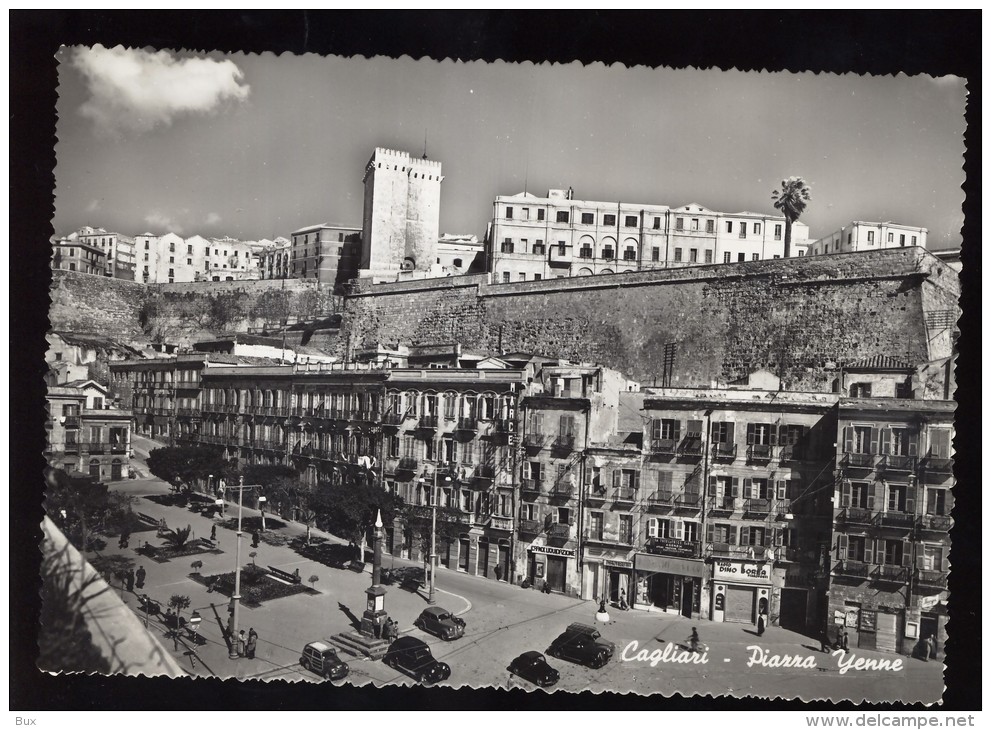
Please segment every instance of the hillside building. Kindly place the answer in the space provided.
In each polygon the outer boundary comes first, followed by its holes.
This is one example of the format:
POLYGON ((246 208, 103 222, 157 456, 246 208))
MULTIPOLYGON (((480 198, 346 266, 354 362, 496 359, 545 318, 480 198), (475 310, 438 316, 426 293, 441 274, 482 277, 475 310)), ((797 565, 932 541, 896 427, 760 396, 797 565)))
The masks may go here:
POLYGON ((97 246, 88 244, 76 239, 56 239, 53 243, 53 254, 52 265, 54 269, 73 271, 86 274, 99 275, 104 275, 106 268, 106 253, 97 246))
POLYGON ((888 222, 874 222, 854 221, 827 235, 802 245, 809 255, 819 255, 865 251, 872 251, 884 248, 897 248, 909 246, 927 247, 927 229, 888 222))
POLYGON ((362 229, 326 223, 302 228, 291 233, 291 242, 288 274, 291 278, 314 279, 324 286, 336 287, 358 276, 358 264, 361 253, 362 229))
POLYGON ((45 456, 51 466, 72 473, 84 473, 103 481, 117 481, 129 477, 130 445, 132 415, 130 411, 111 407, 107 389, 91 380, 82 380, 49 387, 46 394, 47 416, 45 422, 47 441, 45 456))

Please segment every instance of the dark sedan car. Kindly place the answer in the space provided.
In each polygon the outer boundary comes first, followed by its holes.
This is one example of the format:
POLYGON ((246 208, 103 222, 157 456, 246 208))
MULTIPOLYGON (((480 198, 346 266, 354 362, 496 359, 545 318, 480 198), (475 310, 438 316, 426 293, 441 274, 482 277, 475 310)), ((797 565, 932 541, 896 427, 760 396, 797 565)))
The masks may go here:
POLYGON ((559 672, 548 665, 543 655, 535 651, 530 651, 522 654, 514 659, 509 666, 510 673, 514 674, 535 684, 542 687, 550 687, 557 683, 560 677, 559 672))
POLYGON ((432 656, 429 646, 421 640, 414 637, 407 636, 396 639, 390 646, 386 654, 383 658, 383 662, 390 667, 404 671, 414 677, 423 684, 431 684, 449 678, 451 674, 451 668, 446 663, 438 661, 432 656))
POLYGON ((553 641, 547 652, 552 657, 565 659, 597 669, 603 667, 609 660, 612 654, 609 643, 599 640, 597 631, 593 634, 585 630, 577 630, 570 627, 553 641))
POLYGON ((349 665, 340 659, 335 649, 324 642, 316 641, 310 643, 305 646, 300 658, 300 663, 304 669, 308 669, 328 679, 341 679, 348 675, 349 665))
POLYGON ((435 635, 445 640, 453 640, 464 636, 465 624, 464 620, 452 614, 445 609, 436 606, 425 608, 414 622, 414 626, 422 630, 435 635))

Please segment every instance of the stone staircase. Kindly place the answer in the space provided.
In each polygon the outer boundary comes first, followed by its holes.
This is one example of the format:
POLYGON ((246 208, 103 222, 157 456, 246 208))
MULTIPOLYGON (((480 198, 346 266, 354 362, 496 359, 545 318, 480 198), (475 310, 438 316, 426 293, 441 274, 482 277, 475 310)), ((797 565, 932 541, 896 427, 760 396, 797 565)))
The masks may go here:
POLYGON ((389 640, 369 638, 355 631, 351 631, 335 635, 326 639, 330 643, 342 652, 354 657, 380 660, 386 653, 390 644, 389 640))

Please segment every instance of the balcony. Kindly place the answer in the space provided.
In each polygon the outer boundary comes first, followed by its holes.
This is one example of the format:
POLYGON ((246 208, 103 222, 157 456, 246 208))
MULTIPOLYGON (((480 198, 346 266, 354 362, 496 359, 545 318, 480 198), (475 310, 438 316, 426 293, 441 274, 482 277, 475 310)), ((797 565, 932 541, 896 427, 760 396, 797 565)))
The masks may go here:
POLYGON ((518 529, 521 536, 523 535, 536 536, 542 532, 541 526, 542 522, 535 520, 520 519, 518 525, 518 529))
POLYGON ((632 508, 636 500, 636 494, 635 490, 628 488, 613 489, 612 498, 613 503, 618 507, 632 508))
POLYGON ((731 514, 737 509, 737 499, 731 496, 718 497, 714 496, 709 498, 708 503, 708 507, 711 512, 716 513, 731 514))
POLYGON ((537 432, 525 434, 523 441, 525 446, 533 448, 542 448, 547 438, 545 434, 537 432))
POLYGON ((842 458, 841 462, 844 467, 854 469, 869 469, 873 468, 875 460, 875 455, 864 453, 845 453, 842 458))
POLYGON ((397 470, 408 472, 416 472, 418 468, 418 459, 415 457, 406 456, 399 459, 397 470))
POLYGON ((573 451, 575 442, 575 436, 568 434, 566 435, 560 435, 555 438, 551 445, 552 450, 560 452, 569 452, 573 451))
POLYGON ((916 458, 912 456, 890 455, 883 455, 879 461, 877 467, 879 471, 898 473, 913 473, 916 468, 916 458))
POLYGON ((614 535, 598 530, 592 530, 590 529, 583 532, 583 539, 587 541, 613 545, 620 545, 630 547, 633 545, 633 537, 631 533, 614 535))
POLYGON ((942 589, 946 589, 947 585, 948 575, 942 571, 936 570, 930 570, 918 569, 916 573, 916 579, 919 584, 942 589))
POLYGON ((790 562, 794 563, 801 562, 802 556, 802 551, 800 549, 791 547, 782 547, 777 549, 776 556, 777 561, 782 562, 790 562))
POLYGON ((405 415, 403 414, 392 411, 382 416, 381 421, 383 426, 396 427, 401 426, 405 419, 405 415))
POLYGON ((798 445, 787 445, 779 447, 779 458, 781 462, 788 462, 805 460, 805 456, 802 447, 798 445))
POLYGON ((488 526, 492 529, 510 532, 513 530, 513 521, 512 517, 496 515, 491 515, 489 521, 488 526))
POLYGON ((941 532, 948 532, 952 526, 952 520, 949 516, 925 514, 920 519, 920 527, 925 530, 941 532))
POLYGON ((648 497, 647 502, 648 511, 658 513, 662 513, 670 511, 674 506, 674 497, 672 493, 668 492, 655 492, 648 497))
POLYGON ((68 429, 75 428, 79 428, 80 422, 80 417, 77 415, 68 415, 62 417, 63 424, 64 428, 68 429))
POLYGON ((871 511, 865 508, 853 507, 846 507, 839 513, 837 521, 850 525, 868 525, 872 523, 873 519, 871 511))
POLYGON ((570 525, 563 523, 556 522, 551 524, 547 530, 547 538, 549 542, 554 542, 559 544, 568 542, 571 538, 571 529, 570 525))
POLYGON ((753 444, 748 447, 746 459, 748 464, 757 464, 761 465, 769 463, 771 459, 773 451, 773 446, 762 444, 753 444))
POLYGON ((908 513, 892 511, 878 512, 875 518, 876 524, 882 527, 890 527, 900 529, 909 530, 914 529, 917 521, 916 515, 908 513))
POLYGON ((696 512, 701 509, 702 499, 701 494, 682 494, 675 497, 674 505, 676 510, 680 512, 696 512))
POLYGON ((67 454, 78 454, 80 451, 80 444, 76 443, 66 443, 63 450, 67 454))
POLYGON ((882 582, 905 583, 908 579, 908 570, 900 565, 879 565, 874 570, 871 576, 871 580, 882 582))
POLYGON ((457 419, 457 424, 455 428, 456 431, 465 432, 474 432, 478 430, 478 420, 474 417, 462 417, 457 419))
POLYGON ((752 549, 744 546, 731 545, 727 543, 712 543, 708 548, 707 553, 714 557, 745 558, 751 557, 752 549))
POLYGON ((923 468, 926 473, 945 475, 952 475, 953 471, 953 459, 927 456, 923 463, 923 468))
POLYGON ((676 557, 697 558, 701 557, 701 542, 679 540, 670 538, 651 537, 647 539, 644 548, 645 552, 652 554, 676 557))
POLYGON ((524 495, 528 495, 532 498, 538 496, 541 492, 542 483, 540 479, 523 479, 521 483, 521 493, 524 495))
POLYGON ((566 244, 563 249, 558 245, 551 245, 549 249, 548 262, 551 266, 558 265, 569 265, 573 257, 572 245, 566 244))
POLYGON ((712 446, 713 451, 712 456, 713 460, 718 461, 734 461, 737 456, 737 445, 734 443, 717 443, 712 446))
POLYGON ((593 507, 599 507, 605 504, 607 499, 606 492, 601 486, 596 485, 590 490, 585 499, 587 505, 593 507))
POLYGON ((202 403, 202 412, 221 412, 222 404, 212 403, 202 403))
POLYGON ((785 515, 792 513, 791 499, 784 499, 782 500, 776 500, 774 504, 774 511, 778 518, 779 519, 784 519, 785 515))
POLYGON ((199 409, 191 408, 177 408, 177 416, 181 417, 192 418, 196 418, 200 417, 201 413, 199 409))
POLYGON ((763 519, 769 516, 772 510, 772 503, 770 499, 764 498, 749 498, 745 500, 744 511, 745 517, 763 519))
POLYGON ((107 444, 98 442, 96 443, 88 443, 84 444, 86 451, 90 454, 102 454, 106 453, 109 449, 107 444))
POLYGON ((128 443, 123 443, 115 442, 107 445, 108 449, 111 454, 120 454, 127 453, 128 449, 128 443))
POLYGON ((833 572, 837 575, 858 578, 867 578, 869 574, 870 566, 866 563, 855 561, 843 560, 834 563, 833 572))
POLYGON ((654 456, 663 457, 674 457, 677 453, 678 442, 673 439, 660 439, 650 441, 649 448, 649 453, 654 456))
POLYGON ((568 480, 562 480, 554 485, 551 491, 551 496, 558 499, 569 499, 573 497, 575 493, 575 486, 568 480))
POLYGON ((367 423, 378 423, 380 419, 379 413, 373 409, 367 409, 358 411, 352 412, 349 420, 367 423))
POLYGON ((437 430, 439 420, 437 415, 421 415, 418 420, 418 429, 425 430, 437 430))
POLYGON ((684 438, 679 448, 678 453, 679 458, 688 459, 699 459, 703 454, 703 444, 701 438, 697 437, 684 438))

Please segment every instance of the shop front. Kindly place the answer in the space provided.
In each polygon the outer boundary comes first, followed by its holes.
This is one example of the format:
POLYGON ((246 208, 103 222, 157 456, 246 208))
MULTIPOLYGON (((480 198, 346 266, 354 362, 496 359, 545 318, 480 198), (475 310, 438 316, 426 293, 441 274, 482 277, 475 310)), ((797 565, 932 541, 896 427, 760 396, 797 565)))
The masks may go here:
POLYGON ((634 594, 633 607, 650 610, 659 610, 667 613, 683 615, 687 617, 698 617, 701 612, 702 585, 705 577, 706 570, 704 562, 700 559, 662 555, 650 553, 637 553, 635 557, 634 572, 636 587, 634 594))
POLYGON ((529 549, 527 574, 532 584, 539 588, 547 586, 550 590, 569 594, 575 592, 577 584, 574 565, 577 552, 574 548, 562 548, 540 545, 531 545, 529 549))
POLYGON ((726 560, 716 558, 713 563, 711 620, 719 622, 731 622, 756 624, 759 613, 763 611, 769 615, 772 589, 770 564, 765 561, 739 560, 726 560))

